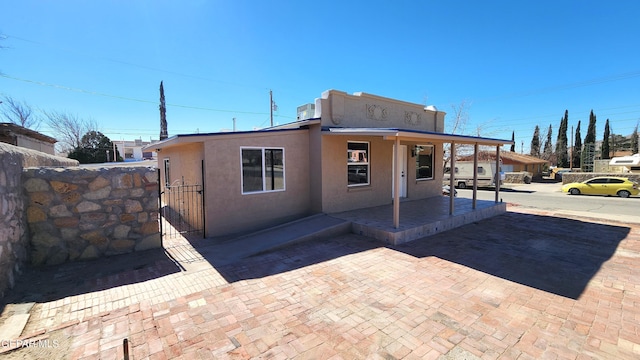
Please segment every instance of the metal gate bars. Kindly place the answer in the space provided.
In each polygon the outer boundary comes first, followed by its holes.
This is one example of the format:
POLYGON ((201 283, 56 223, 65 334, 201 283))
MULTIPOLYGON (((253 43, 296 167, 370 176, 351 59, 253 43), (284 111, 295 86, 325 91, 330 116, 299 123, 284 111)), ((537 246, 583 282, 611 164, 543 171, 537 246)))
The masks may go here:
POLYGON ((163 240, 174 238, 178 236, 190 237, 195 236, 200 238, 204 237, 205 232, 204 215, 204 200, 203 202, 204 190, 201 184, 192 185, 181 183, 176 184, 166 185, 163 190, 159 188, 159 196, 160 206, 159 210, 161 221, 161 232, 163 240))

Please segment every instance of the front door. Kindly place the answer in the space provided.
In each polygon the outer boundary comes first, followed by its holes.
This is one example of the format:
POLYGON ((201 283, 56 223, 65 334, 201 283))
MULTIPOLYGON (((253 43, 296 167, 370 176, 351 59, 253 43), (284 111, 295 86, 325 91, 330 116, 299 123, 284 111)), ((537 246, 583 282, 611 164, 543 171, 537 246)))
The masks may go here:
POLYGON ((407 145, 400 145, 399 151, 396 158, 393 159, 393 168, 392 175, 393 173, 392 182, 392 198, 394 197, 395 181, 396 178, 395 173, 396 166, 395 165, 396 161, 399 161, 400 169, 399 197, 404 198, 407 196, 407 145))

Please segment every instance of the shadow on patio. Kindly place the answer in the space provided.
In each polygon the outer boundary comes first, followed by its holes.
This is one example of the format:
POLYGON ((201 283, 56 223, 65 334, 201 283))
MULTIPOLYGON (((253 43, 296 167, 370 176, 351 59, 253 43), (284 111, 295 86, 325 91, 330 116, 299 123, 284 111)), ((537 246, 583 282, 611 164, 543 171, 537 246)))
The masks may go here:
POLYGON ((502 215, 408 243, 395 246, 387 245, 361 236, 349 235, 333 239, 313 241, 291 245, 273 252, 244 259, 231 264, 217 265, 213 257, 204 256, 228 282, 232 282, 269 276, 294 270, 340 257, 381 247, 385 247, 420 258, 433 256, 462 265, 511 281, 569 298, 577 299, 604 262, 611 258, 620 242, 628 236, 630 229, 625 227, 587 222, 563 218, 516 213, 507 213, 502 215))
POLYGON ((626 227, 594 223, 562 218, 515 213, 508 213, 499 217, 474 224, 431 238, 394 247, 397 250, 420 258, 433 256, 453 262, 511 281, 573 299, 578 299, 590 280, 598 271, 603 263, 612 257, 621 241, 626 238, 630 230, 626 227))
POLYGON ((165 253, 164 248, 149 250, 106 257, 93 260, 72 262, 59 265, 36 267, 27 267, 22 274, 18 276, 14 287, 5 298, 1 299, 0 314, 7 304, 38 302, 39 303, 53 301, 76 295, 98 291, 141 282, 161 277, 181 271, 179 265, 165 253))

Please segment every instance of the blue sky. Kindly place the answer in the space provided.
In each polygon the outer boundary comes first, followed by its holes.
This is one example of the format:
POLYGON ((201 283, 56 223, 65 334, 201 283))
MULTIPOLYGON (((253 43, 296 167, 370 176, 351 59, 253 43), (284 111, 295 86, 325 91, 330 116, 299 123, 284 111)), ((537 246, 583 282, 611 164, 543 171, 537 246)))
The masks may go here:
MULTIPOLYGON (((114 140, 159 137, 159 82, 164 80, 169 134, 214 132, 231 128, 235 116, 238 131, 269 126, 269 89, 278 107, 274 121, 281 124, 295 120, 297 106, 311 102, 329 88, 351 93, 360 91, 436 107, 447 112, 451 121, 452 106, 467 102, 469 120, 463 133, 509 139, 514 130, 518 151, 528 151, 536 124, 543 130, 552 124, 554 143, 564 110, 569 109, 569 128, 582 120, 581 131, 584 138, 591 109, 597 116, 597 139, 602 139, 605 120, 609 117, 612 133, 630 135, 640 118, 640 20, 640 2, 632 1, 284 1, 38 1, 6 1, 0 13, 0 33, 5 35, 0 52, 0 92, 39 109, 61 111, 97 121, 101 131, 114 140)), ((39 130, 52 135, 44 124, 39 130)))

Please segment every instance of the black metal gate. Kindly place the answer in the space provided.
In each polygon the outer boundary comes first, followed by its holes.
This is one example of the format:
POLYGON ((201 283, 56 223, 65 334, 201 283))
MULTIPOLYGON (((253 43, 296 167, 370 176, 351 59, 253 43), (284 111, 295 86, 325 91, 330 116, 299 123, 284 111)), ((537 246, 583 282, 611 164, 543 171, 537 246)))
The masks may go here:
MULTIPOLYGON (((174 238, 179 236, 203 238, 205 234, 204 209, 204 190, 203 185, 199 184, 192 185, 183 183, 185 181, 167 185, 163 189, 159 189, 161 234, 164 240, 174 238)), ((158 169, 158 177, 160 181, 160 172, 158 169)))

